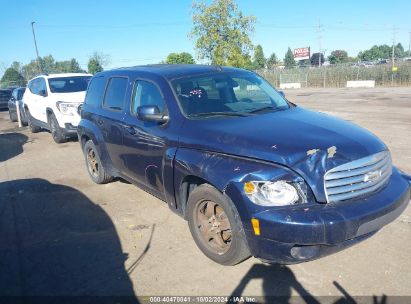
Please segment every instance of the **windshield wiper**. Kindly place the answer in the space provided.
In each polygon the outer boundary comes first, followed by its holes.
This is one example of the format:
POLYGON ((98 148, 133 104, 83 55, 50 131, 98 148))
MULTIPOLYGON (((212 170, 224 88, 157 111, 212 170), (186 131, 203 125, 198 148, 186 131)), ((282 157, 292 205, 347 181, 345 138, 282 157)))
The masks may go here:
POLYGON ((231 112, 205 112, 203 113, 199 113, 187 115, 190 117, 197 117, 214 116, 230 116, 243 117, 251 115, 249 113, 231 112))
POLYGON ((247 112, 250 113, 254 114, 256 113, 270 110, 273 111, 280 111, 288 109, 286 108, 280 107, 276 108, 271 106, 267 106, 260 108, 247 112))

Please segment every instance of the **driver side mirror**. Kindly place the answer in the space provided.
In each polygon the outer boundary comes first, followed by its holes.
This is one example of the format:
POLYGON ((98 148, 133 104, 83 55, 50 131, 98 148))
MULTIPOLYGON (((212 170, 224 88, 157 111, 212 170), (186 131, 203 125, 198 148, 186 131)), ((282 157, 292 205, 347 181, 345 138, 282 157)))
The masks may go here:
POLYGON ((39 91, 39 95, 43 97, 47 97, 47 91, 44 89, 39 91))
POLYGON ((284 98, 285 98, 285 94, 284 91, 278 91, 280 95, 284 98))
POLYGON ((164 123, 168 121, 169 119, 168 115, 166 115, 162 113, 160 113, 158 106, 152 105, 148 105, 146 106, 141 106, 137 108, 137 115, 140 120, 145 121, 149 121, 153 122, 164 123))

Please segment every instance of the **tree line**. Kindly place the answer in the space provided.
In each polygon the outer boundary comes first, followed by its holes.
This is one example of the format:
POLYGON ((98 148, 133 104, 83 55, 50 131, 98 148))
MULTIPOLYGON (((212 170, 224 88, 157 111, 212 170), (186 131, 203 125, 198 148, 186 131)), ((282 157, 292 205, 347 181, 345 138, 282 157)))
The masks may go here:
MULTIPOLYGON (((311 65, 317 66, 323 64, 326 59, 322 53, 313 53, 309 59, 296 62, 290 47, 281 61, 274 52, 266 58, 261 45, 253 45, 251 37, 255 30, 256 17, 252 16, 247 16, 242 13, 234 0, 214 0, 209 4, 202 2, 194 2, 192 8, 192 17, 193 25, 189 37, 193 40, 198 60, 216 65, 231 66, 253 70, 272 67, 280 65, 288 67, 311 65)), ((75 58, 64 61, 55 61, 51 54, 32 61, 25 65, 15 62, 7 69, 0 82, 3 86, 8 83, 15 85, 24 85, 27 80, 40 73, 84 72, 75 58)), ((376 45, 367 50, 360 52, 357 57, 349 57, 345 50, 334 50, 328 57, 330 64, 337 64, 361 61, 371 61, 391 58, 392 46, 385 45, 376 45)), ((196 64, 195 58, 189 53, 183 52, 181 53, 170 53, 162 63, 173 64, 196 64)), ((107 56, 96 52, 89 59, 87 67, 89 73, 94 74, 102 70, 107 63, 107 56)), ((408 56, 399 42, 394 48, 395 57, 400 58, 408 56)))
POLYGON ((9 68, 7 68, 0 81, 0 87, 17 87, 26 85, 27 81, 40 74, 47 73, 87 73, 94 74, 103 70, 104 65, 108 64, 108 56, 98 52, 94 52, 92 56, 89 58, 87 66, 87 71, 81 68, 79 63, 75 58, 69 59, 71 60, 56 61, 52 55, 43 56, 31 61, 27 64, 23 64, 17 61, 14 61, 9 68))

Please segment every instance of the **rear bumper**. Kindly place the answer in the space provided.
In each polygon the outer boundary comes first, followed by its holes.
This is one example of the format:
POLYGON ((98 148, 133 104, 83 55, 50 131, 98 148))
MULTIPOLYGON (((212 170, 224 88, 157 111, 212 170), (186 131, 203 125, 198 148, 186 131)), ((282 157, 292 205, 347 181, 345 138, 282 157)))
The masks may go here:
POLYGON ((311 260, 336 252, 355 244, 367 238, 389 223, 396 219, 406 208, 410 200, 411 191, 409 178, 401 174, 395 169, 389 183, 385 188, 373 195, 362 199, 330 204, 303 205, 298 207, 264 211, 251 216, 259 220, 261 235, 256 237, 251 230, 246 230, 247 241, 251 252, 254 256, 266 262, 290 264, 311 260))

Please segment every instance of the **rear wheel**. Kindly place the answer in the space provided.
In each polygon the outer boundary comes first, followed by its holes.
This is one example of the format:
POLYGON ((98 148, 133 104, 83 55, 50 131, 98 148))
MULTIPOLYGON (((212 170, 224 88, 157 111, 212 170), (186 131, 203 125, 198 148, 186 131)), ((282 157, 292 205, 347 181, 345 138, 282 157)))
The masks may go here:
POLYGON ((236 209, 232 202, 225 196, 212 186, 207 184, 203 184, 194 189, 189 196, 188 205, 188 220, 191 233, 199 249, 208 257, 219 264, 228 265, 235 265, 247 259, 250 255, 246 242, 244 232, 240 218, 236 209))
POLYGON ((17 114, 16 113, 14 114, 12 114, 9 108, 9 116, 11 121, 13 122, 17 122, 17 114))
POLYGON ((33 119, 30 112, 28 108, 26 108, 26 111, 25 109, 27 115, 28 125, 30 129, 31 132, 34 133, 38 133, 41 129, 41 128, 33 124, 33 119))
POLYGON ((102 184, 110 182, 114 178, 108 174, 107 174, 101 161, 100 157, 94 144, 92 140, 88 140, 85 144, 83 149, 87 168, 89 174, 91 178, 94 182, 98 184, 102 184))
POLYGON ((67 141, 67 139, 63 131, 60 127, 54 114, 50 114, 49 117, 49 125, 50 131, 52 135, 53 139, 56 143, 63 143, 67 141))

